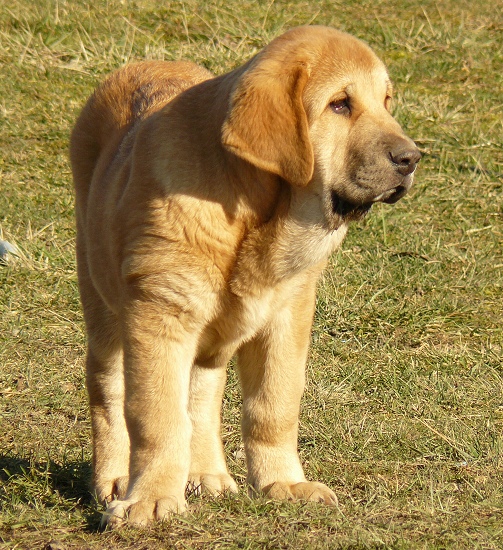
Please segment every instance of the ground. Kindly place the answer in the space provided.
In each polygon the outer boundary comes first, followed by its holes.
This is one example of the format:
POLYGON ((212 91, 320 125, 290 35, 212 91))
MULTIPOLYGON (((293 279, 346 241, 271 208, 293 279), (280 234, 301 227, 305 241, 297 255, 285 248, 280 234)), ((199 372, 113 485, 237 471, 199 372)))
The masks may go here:
POLYGON ((13 0, 0 14, 0 238, 18 246, 19 256, 0 263, 0 548, 243 548, 501 548, 503 544, 503 351, 503 157, 501 103, 503 72, 503 7, 498 4, 448 0, 441 3, 432 0, 294 1, 258 2, 118 0, 13 0), (73 198, 67 148, 70 129, 86 97, 105 74, 131 60, 146 59, 191 59, 220 74, 242 63, 284 29, 306 23, 328 24, 353 33, 370 44, 386 62, 395 85, 394 113, 424 153, 412 192, 395 206, 378 205, 363 223, 353 226, 341 251, 334 255, 320 285, 301 421, 299 448, 308 476, 327 483, 338 493, 339 507, 283 503, 247 496, 239 426, 240 396, 232 366, 225 401, 223 436, 231 470, 240 485, 241 494, 220 499, 191 496, 189 513, 145 530, 126 529, 112 533, 99 533, 100 510, 89 491, 91 449, 83 367, 85 337, 75 275, 73 198))

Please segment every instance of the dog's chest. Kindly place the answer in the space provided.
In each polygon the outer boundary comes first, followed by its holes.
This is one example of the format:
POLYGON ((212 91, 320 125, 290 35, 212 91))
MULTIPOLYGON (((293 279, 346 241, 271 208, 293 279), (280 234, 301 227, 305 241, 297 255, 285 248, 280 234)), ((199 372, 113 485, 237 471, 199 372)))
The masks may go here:
POLYGON ((342 227, 337 231, 329 231, 321 225, 300 224, 295 220, 289 220, 274 234, 275 239, 271 241, 264 238, 250 239, 240 252, 231 277, 215 296, 216 301, 212 316, 201 335, 198 356, 201 361, 212 363, 215 358, 232 355, 243 343, 251 340, 269 327, 283 315, 289 316, 289 304, 292 298, 315 284, 329 254, 341 244, 346 233, 346 227, 342 227))
POLYGON ((204 330, 200 341, 198 356, 201 362, 205 362, 221 355, 230 356, 244 343, 252 339, 267 326, 271 319, 285 304, 285 291, 281 288, 263 290, 260 294, 253 296, 244 296, 228 295, 219 314, 204 330))

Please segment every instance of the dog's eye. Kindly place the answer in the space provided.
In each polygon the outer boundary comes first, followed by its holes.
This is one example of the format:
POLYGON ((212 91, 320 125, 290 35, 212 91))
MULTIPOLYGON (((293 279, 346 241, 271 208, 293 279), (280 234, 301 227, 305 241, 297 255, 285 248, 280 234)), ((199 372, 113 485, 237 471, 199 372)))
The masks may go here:
POLYGON ((349 101, 346 97, 345 99, 339 100, 334 101, 330 102, 329 106, 333 112, 337 113, 338 114, 348 114, 350 111, 349 101))

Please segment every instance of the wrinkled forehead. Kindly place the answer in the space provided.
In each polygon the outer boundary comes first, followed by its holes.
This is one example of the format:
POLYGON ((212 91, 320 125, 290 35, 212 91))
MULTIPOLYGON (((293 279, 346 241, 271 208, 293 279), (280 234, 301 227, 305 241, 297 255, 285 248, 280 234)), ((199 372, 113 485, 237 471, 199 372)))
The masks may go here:
POLYGON ((304 101, 307 107, 314 107, 317 102, 323 103, 340 98, 343 93, 350 97, 356 94, 368 97, 369 101, 373 98, 383 100, 387 95, 391 95, 392 87, 387 71, 383 63, 371 49, 362 42, 349 35, 341 34, 340 37, 326 42, 311 61, 310 73, 304 94, 304 101))

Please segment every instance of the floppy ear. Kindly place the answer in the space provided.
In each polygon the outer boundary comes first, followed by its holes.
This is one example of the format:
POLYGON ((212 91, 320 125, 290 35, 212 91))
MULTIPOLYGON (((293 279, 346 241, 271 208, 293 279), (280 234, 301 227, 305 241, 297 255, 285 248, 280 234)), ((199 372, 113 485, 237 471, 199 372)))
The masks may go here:
POLYGON ((243 73, 233 91, 230 100, 230 107, 222 128, 222 143, 230 151, 261 169, 277 174, 290 183, 299 186, 306 186, 313 176, 314 162, 313 152, 308 131, 308 123, 302 100, 302 95, 308 76, 305 66, 297 65, 291 70, 286 72, 284 67, 276 67, 278 71, 266 71, 259 63, 243 73))

